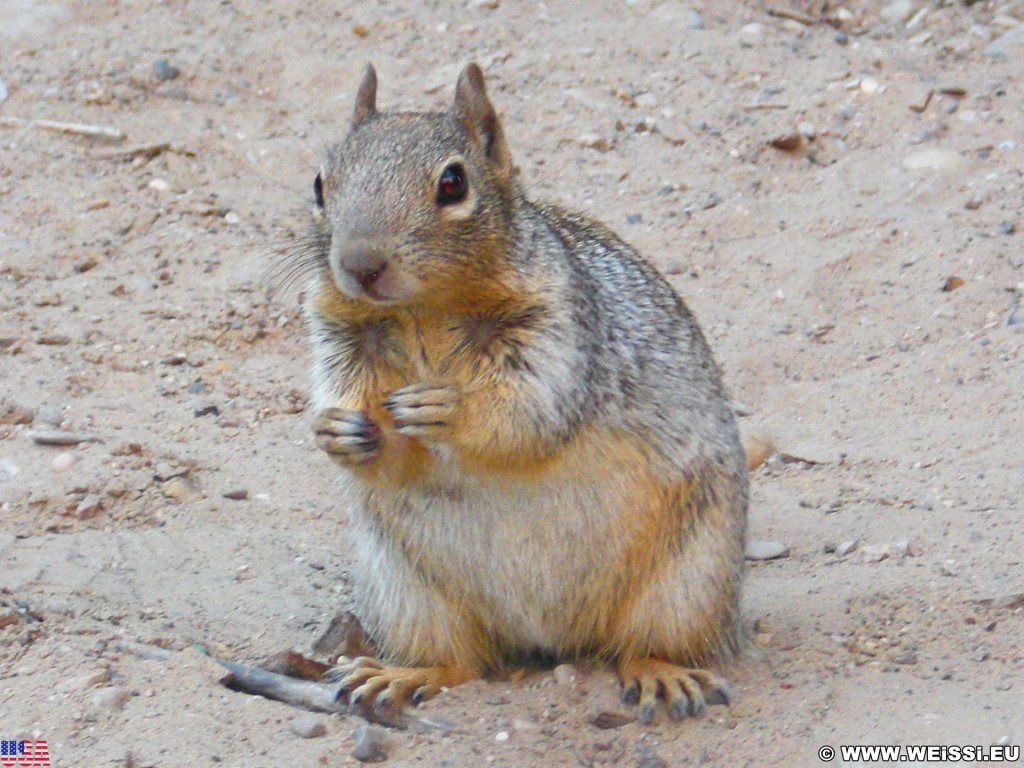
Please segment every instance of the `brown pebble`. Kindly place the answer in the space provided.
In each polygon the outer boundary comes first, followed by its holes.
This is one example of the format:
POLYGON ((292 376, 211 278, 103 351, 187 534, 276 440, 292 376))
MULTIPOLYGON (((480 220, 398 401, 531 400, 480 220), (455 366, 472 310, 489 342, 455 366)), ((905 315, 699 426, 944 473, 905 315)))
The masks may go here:
POLYGON ((636 718, 634 716, 618 712, 604 711, 590 718, 589 722, 596 727, 603 730, 619 728, 630 723, 635 722, 636 718))
POLYGON ((776 452, 776 446, 772 438, 764 434, 757 434, 753 434, 744 436, 743 443, 747 458, 747 470, 753 470, 763 465, 768 458, 776 452))
POLYGON ((799 132, 791 132, 774 137, 767 142, 773 148, 783 151, 791 152, 797 150, 802 146, 803 138, 799 132))
POLYGON ((946 279, 941 290, 944 292, 951 292, 964 285, 966 281, 962 278, 958 276, 951 276, 946 279))
POLYGON ((245 489, 235 489, 237 490, 232 490, 222 493, 223 497, 232 500, 244 500, 248 498, 248 491, 245 489))
POLYGON ((39 337, 38 342, 40 345, 55 346, 61 346, 70 344, 71 340, 70 336, 63 334, 47 334, 39 337))
POLYGON ((0 424, 25 425, 31 424, 34 420, 34 412, 29 408, 20 405, 12 404, 4 407, 0 414, 0 424))
POLYGON ((200 498, 201 495, 198 489, 190 479, 183 476, 175 476, 166 481, 161 488, 163 495, 176 501, 181 502, 191 501, 200 498))
POLYGON ((75 513, 78 520, 86 520, 98 516, 103 510, 103 506, 101 498, 94 494, 88 494, 78 505, 75 513))

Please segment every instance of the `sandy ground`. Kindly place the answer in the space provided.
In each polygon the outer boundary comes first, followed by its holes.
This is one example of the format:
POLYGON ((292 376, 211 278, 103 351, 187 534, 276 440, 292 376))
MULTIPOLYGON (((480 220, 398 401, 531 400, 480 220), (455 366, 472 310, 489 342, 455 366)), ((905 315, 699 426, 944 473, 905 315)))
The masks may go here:
POLYGON ((268 297, 266 276, 303 223, 321 153, 344 132, 363 65, 377 64, 384 107, 439 108, 467 59, 482 63, 529 191, 596 214, 670 275, 708 333, 749 433, 768 433, 782 450, 752 477, 751 539, 783 542, 788 558, 751 564, 744 596, 751 648, 728 670, 736 702, 695 721, 600 729, 590 722, 600 712, 621 712, 610 671, 581 664, 573 681, 559 683, 549 671, 459 687, 425 706, 455 727, 448 733, 387 732, 388 766, 555 766, 816 765, 824 744, 1020 744, 1024 739, 1024 570, 1022 410, 1024 166, 1024 2, 830 3, 820 24, 817 3, 791 5, 804 20, 768 14, 758 3, 558 2, 383 3, 273 2, 0 2, 0 739, 47 739, 54 766, 350 765, 356 718, 319 715, 327 735, 307 740, 294 733, 295 708, 226 690, 213 663, 191 650, 163 663, 126 651, 126 640, 185 650, 198 642, 223 657, 255 663, 287 647, 306 652, 347 599, 346 512, 332 501, 336 470, 312 445, 305 406, 308 360, 296 288, 268 297), (95 124, 125 131, 125 140, 109 142, 12 124, 13 117, 95 124), (41 446, 32 437, 57 426, 99 438, 76 446, 41 446), (161 81, 153 69, 160 58, 181 72, 161 81))

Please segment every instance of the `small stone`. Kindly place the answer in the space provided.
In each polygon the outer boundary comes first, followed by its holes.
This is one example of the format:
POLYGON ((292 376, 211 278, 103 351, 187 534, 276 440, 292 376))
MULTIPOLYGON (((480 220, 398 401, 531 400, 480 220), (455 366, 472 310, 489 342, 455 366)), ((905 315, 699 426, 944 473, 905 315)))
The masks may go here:
POLYGON ((888 22, 896 24, 902 24, 908 21, 915 12, 916 8, 914 3, 910 0, 897 0, 884 8, 879 14, 882 19, 888 22))
POLYGON ((631 225, 637 225, 642 223, 643 219, 642 214, 638 213, 633 213, 628 215, 627 216, 627 223, 631 225))
POLYGON ((93 707, 113 712, 121 710, 125 704, 130 698, 130 693, 121 687, 115 686, 112 686, 100 689, 92 695, 91 700, 93 707))
POLYGON ((815 125, 807 121, 801 121, 797 127, 798 132, 804 137, 812 141, 816 136, 816 129, 815 125))
POLYGON ((763 42, 765 35, 765 26, 758 22, 754 22, 744 25, 741 29, 739 35, 740 46, 749 48, 758 46, 763 42))
POLYGON ((209 415, 219 415, 220 411, 217 405, 210 403, 198 403, 193 406, 193 415, 197 418, 209 415))
POLYGON ((68 691, 83 691, 109 682, 111 678, 110 669, 104 668, 73 678, 63 688, 68 691))
POLYGON ((847 33, 841 30, 837 30, 833 35, 834 42, 840 45, 848 45, 849 39, 847 33))
POLYGON ((248 491, 245 489, 236 489, 234 490, 227 491, 222 494, 224 498, 231 500, 244 500, 248 498, 248 491))
POLYGON ((1001 234, 1006 235, 1011 235, 1016 232, 1017 228, 1015 223, 1011 221, 1001 221, 998 226, 1001 234))
POLYGON ((791 152, 800 148, 803 143, 803 138, 799 132, 790 131, 786 133, 778 135, 770 139, 767 143, 772 147, 782 151, 791 152))
POLYGON ((603 711, 591 718, 589 722, 596 727, 603 730, 616 729, 628 724, 636 721, 636 717, 622 712, 603 711))
POLYGON ((153 73, 159 81, 168 81, 176 79, 180 74, 179 68, 169 63, 167 59, 161 58, 153 62, 153 73))
POLYGON ((71 469, 77 461, 77 457, 73 454, 69 452, 61 452, 54 457, 51 463, 53 470, 58 473, 63 473, 71 469))
POLYGON ((951 275, 945 280, 941 289, 942 292, 951 292, 963 286, 966 281, 961 277, 955 275, 951 275))
POLYGON ((53 427, 60 427, 64 420, 63 411, 60 407, 51 405, 43 405, 36 410, 36 417, 38 421, 53 427))
POLYGON ((745 556, 748 560, 759 561, 764 561, 789 557, 789 549, 783 544, 779 542, 767 541, 755 541, 747 541, 745 556))
POLYGON ((0 104, 8 98, 9 91, 4 81, 0 78, 0 104))
POLYGON ((70 344, 71 340, 70 336, 63 334, 44 334, 38 338, 37 343, 43 346, 65 346, 70 344))
POLYGON ((641 759, 637 765, 637 768, 668 768, 668 763, 662 758, 660 756, 651 754, 652 755, 647 755, 641 759))
POLYGON ((98 495, 92 494, 88 494, 78 505, 75 513, 78 520, 86 520, 98 516, 103 510, 102 500, 98 495))
POLYGON ((161 488, 162 493, 167 497, 179 502, 184 502, 198 499, 201 495, 193 482, 188 478, 181 476, 177 476, 171 478, 164 483, 161 488))
POLYGON ((497 9, 500 5, 499 0, 470 0, 470 6, 480 9, 493 10, 497 9))
POLYGON ((369 725, 365 725, 357 728, 354 734, 354 744, 350 755, 361 762, 381 762, 387 759, 387 753, 385 747, 385 731, 378 727, 369 725))
POLYGON ((984 196, 980 193, 976 193, 965 201, 964 206, 967 210, 978 210, 984 202, 984 196))
POLYGON ((704 29, 704 20, 700 13, 694 9, 690 9, 688 13, 688 28, 695 30, 700 30, 704 29))
POLYGON ((777 449, 773 439, 768 435, 757 433, 758 434, 745 435, 742 442, 747 458, 747 469, 751 471, 758 468, 763 465, 768 458, 777 451, 777 449))
POLYGON ((575 682, 578 676, 578 671, 573 665, 567 664, 560 664, 554 668, 552 673, 555 681, 560 685, 569 685, 575 682))
POLYGON ((905 169, 910 170, 953 171, 966 167, 967 161, 961 154, 953 150, 938 148, 928 148, 914 153, 908 156, 903 160, 902 164, 905 169))
POLYGON ((844 557, 855 550, 858 544, 857 540, 846 540, 835 547, 835 555, 840 558, 844 557))
POLYGON ((638 95, 635 100, 638 107, 645 109, 652 109, 658 106, 658 100, 656 95, 650 92, 645 92, 638 95))
POLYGON ((860 81, 859 86, 858 86, 861 92, 871 96, 880 90, 880 85, 877 80, 870 78, 865 78, 860 81))
POLYGON ((0 481, 8 481, 14 479, 21 471, 20 467, 12 460, 6 457, 4 458, 0 458, 0 481))
POLYGON ((995 59, 1006 59, 1024 54, 1024 24, 1005 33, 983 49, 983 54, 987 57, 995 59))
POLYGON ((591 149, 595 149, 603 152, 610 150, 610 145, 608 141, 597 133, 583 133, 578 138, 578 143, 584 147, 591 149))
POLYGON ((1024 324, 1024 307, 1018 306, 1009 315, 1006 322, 1007 326, 1012 326, 1024 324))
POLYGON ((228 224, 235 225, 241 222, 241 218, 238 213, 233 211, 229 211, 223 216, 223 220, 228 224))
POLYGON ((156 191, 162 192, 170 190, 170 184, 166 180, 162 179, 153 179, 148 183, 148 187, 156 191))
POLYGON ((495 736, 495 742, 502 743, 508 741, 510 737, 510 733, 507 731, 500 731, 495 736))
POLYGON ((289 724, 290 730, 296 735, 305 739, 317 738, 326 735, 327 731, 326 724, 318 717, 310 715, 293 718, 289 724))
POLYGON ((0 413, 0 424, 23 425, 32 424, 36 416, 30 408, 16 404, 11 404, 4 407, 0 413))

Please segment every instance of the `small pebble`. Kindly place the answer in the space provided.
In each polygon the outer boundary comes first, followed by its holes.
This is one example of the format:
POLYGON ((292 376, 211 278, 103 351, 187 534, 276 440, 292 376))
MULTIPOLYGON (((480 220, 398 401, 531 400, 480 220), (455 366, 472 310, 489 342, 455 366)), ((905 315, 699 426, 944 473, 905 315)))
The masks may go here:
POLYGON ((50 426, 59 427, 64 420, 63 411, 60 407, 51 405, 43 405, 36 410, 36 419, 41 422, 50 426))
POLYGON ((851 539, 836 546, 836 557, 845 557, 857 548, 857 539, 851 539))
POLYGON ((10 458, 0 458, 0 481, 6 481, 11 480, 18 475, 21 471, 20 467, 14 463, 10 458))
POLYGON ((740 45, 743 47, 755 47, 759 45, 763 42, 765 35, 765 26, 758 22, 753 22, 743 26, 740 31, 739 38, 740 45))
POLYGON ((89 494, 80 502, 76 509, 76 517, 80 520, 86 520, 95 517, 101 513, 103 508, 101 498, 97 495, 93 494, 89 494))
POLYGON ((638 213, 634 213, 627 215, 627 224, 634 225, 641 224, 643 220, 642 214, 638 213))
POLYGON ((642 758, 637 765, 637 768, 668 768, 668 763, 658 755, 652 755, 648 755, 642 758))
POLYGON ((616 729, 636 721, 636 717, 632 715, 621 712, 603 711, 591 718, 589 722, 596 727, 602 730, 616 729))
POLYGON ((902 163, 903 167, 908 170, 921 170, 944 171, 958 170, 964 168, 967 164, 966 159, 959 153, 953 150, 938 148, 920 150, 906 157, 902 163))
POLYGON ((162 58, 153 62, 153 72, 157 79, 161 81, 168 81, 176 79, 180 74, 180 70, 177 66, 171 65, 166 59, 162 58))
POLYGON ((1006 235, 1013 235, 1016 231, 1016 223, 1009 221, 1001 221, 998 226, 1001 234, 1006 235))
POLYGON ((51 464, 54 471, 58 473, 63 473, 72 468, 77 461, 77 457, 73 454, 69 452, 61 452, 54 457, 51 464))
POLYGON ((870 78, 865 78, 860 82, 859 87, 860 91, 868 95, 872 95, 879 91, 880 85, 877 80, 870 78))
POLYGON ((1013 310, 1007 319, 1007 325, 1012 326, 1024 324, 1024 307, 1019 306, 1013 310))
POLYGON ((129 692, 122 688, 115 686, 98 689, 91 697, 91 702, 94 707, 112 712, 119 711, 130 698, 129 692))
POLYGON ((696 30, 700 30, 704 29, 704 20, 700 13, 694 9, 690 9, 688 13, 688 25, 690 29, 696 30))
POLYGON ((385 748, 385 731, 377 726, 365 725, 357 728, 354 734, 354 745, 351 751, 351 756, 362 762, 381 762, 388 758, 385 748))
POLYGON ((190 501, 199 498, 200 494, 194 484, 189 479, 182 476, 176 476, 171 478, 162 485, 161 490, 164 496, 180 502, 190 501))
POLYGON ((83 691, 109 682, 111 677, 109 669, 103 668, 74 678, 65 685, 64 689, 68 691, 83 691))
POLYGON ((198 403, 193 406, 193 415, 197 418, 209 415, 219 415, 220 411, 217 405, 210 403, 198 403))
POLYGON ((292 732, 299 737, 307 739, 322 737, 327 734, 327 728, 325 723, 318 717, 310 715, 293 718, 290 722, 289 726, 292 732))
POLYGON ((489 10, 496 10, 500 5, 499 0, 471 0, 470 5, 477 8, 489 10))
POLYGON ((496 734, 495 739, 496 742, 500 743, 508 741, 510 737, 510 733, 507 731, 501 731, 496 734))
POLYGON ((910 0, 896 0, 880 11, 880 18, 891 23, 900 24, 907 22, 916 11, 915 3, 910 0))
POLYGON ((555 667, 552 674, 556 682, 560 685, 568 685, 574 683, 577 679, 578 673, 575 667, 569 664, 562 664, 555 667))
POLYGON ((833 38, 834 42, 840 45, 848 45, 849 39, 847 33, 841 30, 838 30, 834 33, 833 38))
POLYGON ((745 557, 749 560, 758 561, 763 561, 789 557, 789 549, 783 544, 779 542, 765 541, 755 541, 747 542, 745 553, 745 557))
POLYGON ((814 139, 816 136, 816 127, 812 123, 805 121, 801 121, 797 127, 799 133, 807 139, 814 139))
POLYGON ((244 500, 248 498, 248 491, 245 489, 236 489, 222 493, 223 497, 232 500, 244 500))
POLYGON ((578 143, 584 147, 601 151, 606 151, 611 148, 609 142, 598 134, 594 133, 585 133, 578 136, 578 143))

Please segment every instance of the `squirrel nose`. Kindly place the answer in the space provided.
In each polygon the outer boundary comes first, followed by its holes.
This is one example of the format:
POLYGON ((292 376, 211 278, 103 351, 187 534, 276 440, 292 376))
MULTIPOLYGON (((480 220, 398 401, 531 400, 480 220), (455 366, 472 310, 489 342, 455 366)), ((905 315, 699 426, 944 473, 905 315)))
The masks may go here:
POLYGON ((368 267, 346 268, 346 272, 354 278, 365 291, 371 288, 380 278, 385 271, 387 266, 387 262, 381 262, 380 264, 368 267))

